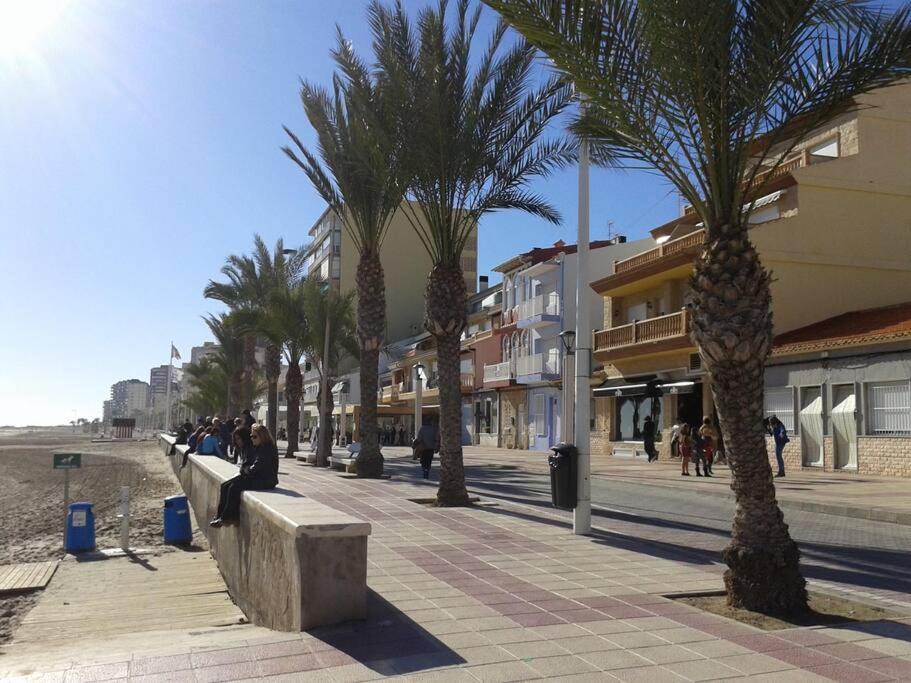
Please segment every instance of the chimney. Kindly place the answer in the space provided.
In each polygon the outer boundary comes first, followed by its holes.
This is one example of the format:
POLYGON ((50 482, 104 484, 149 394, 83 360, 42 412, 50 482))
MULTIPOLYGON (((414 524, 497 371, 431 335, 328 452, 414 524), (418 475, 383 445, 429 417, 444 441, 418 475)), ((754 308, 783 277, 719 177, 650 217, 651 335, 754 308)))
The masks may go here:
POLYGON ((566 245, 565 244, 565 243, 562 239, 557 241, 552 245, 556 248, 561 248, 566 245))
POLYGON ((485 275, 481 275, 479 278, 479 290, 482 291, 488 288, 489 284, 489 276, 485 275))

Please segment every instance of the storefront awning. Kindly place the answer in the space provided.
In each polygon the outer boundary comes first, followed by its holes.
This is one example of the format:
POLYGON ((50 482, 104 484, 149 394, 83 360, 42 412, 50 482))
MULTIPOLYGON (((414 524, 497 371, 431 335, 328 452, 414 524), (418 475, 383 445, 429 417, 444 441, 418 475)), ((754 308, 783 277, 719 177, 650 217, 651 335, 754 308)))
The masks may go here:
POLYGON ((617 380, 607 381, 593 390, 593 395, 601 397, 626 397, 649 396, 655 397, 663 395, 688 394, 694 392, 695 381, 661 382, 653 376, 647 377, 632 378, 628 380, 617 380))

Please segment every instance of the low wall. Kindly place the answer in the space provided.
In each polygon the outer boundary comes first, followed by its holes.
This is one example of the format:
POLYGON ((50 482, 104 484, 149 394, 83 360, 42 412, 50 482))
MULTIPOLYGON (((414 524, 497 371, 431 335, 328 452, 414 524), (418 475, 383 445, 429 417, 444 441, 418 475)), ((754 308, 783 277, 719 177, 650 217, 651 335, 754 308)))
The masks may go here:
MULTIPOLYGON (((212 529, 208 524, 216 511, 221 483, 237 474, 237 466, 213 456, 189 455, 181 468, 187 446, 177 446, 175 455, 171 457, 172 466, 187 496, 199 527, 206 535, 214 558, 234 600, 253 624, 284 631, 297 631, 366 617, 367 536, 372 532, 370 524, 281 487, 268 491, 243 492, 239 522, 212 529)), ((162 435, 160 441, 166 454, 170 451, 174 438, 162 435)))

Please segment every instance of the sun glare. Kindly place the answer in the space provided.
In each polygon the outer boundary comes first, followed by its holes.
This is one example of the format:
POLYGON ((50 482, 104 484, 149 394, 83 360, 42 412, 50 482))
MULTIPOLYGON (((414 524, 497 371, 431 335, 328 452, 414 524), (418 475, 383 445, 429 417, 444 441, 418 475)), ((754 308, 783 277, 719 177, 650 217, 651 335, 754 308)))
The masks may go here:
POLYGON ((0 56, 20 56, 41 41, 42 36, 51 28, 62 13, 67 0, 0 0, 0 56))

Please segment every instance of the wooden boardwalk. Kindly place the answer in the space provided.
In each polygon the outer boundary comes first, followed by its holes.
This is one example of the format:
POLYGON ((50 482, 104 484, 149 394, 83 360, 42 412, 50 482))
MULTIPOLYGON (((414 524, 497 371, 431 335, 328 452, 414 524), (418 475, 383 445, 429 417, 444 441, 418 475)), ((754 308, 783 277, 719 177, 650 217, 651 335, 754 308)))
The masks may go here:
POLYGON ((39 602, 27 615, 14 635, 14 646, 29 643, 47 645, 55 641, 95 640, 134 633, 162 630, 225 626, 241 623, 243 615, 230 598, 216 564, 208 552, 173 551, 155 555, 143 555, 91 561, 66 560, 60 563, 54 581, 44 592, 39 602))
POLYGON ((43 588, 47 585, 57 568, 58 561, 50 561, 48 562, 24 563, 0 566, 0 595, 22 592, 43 588))

